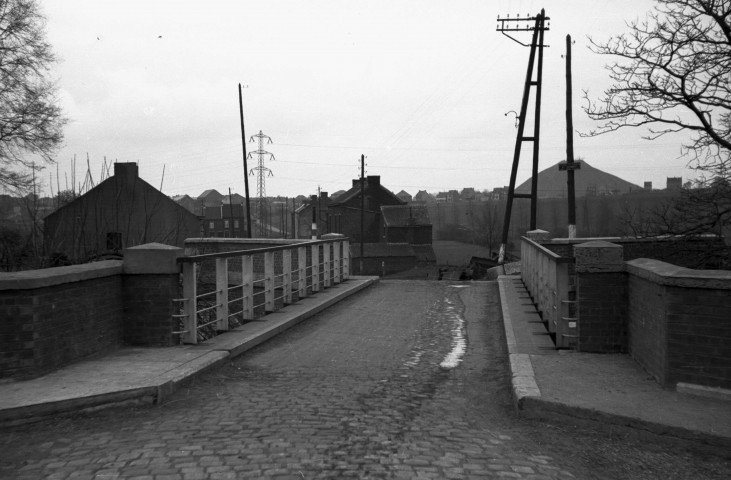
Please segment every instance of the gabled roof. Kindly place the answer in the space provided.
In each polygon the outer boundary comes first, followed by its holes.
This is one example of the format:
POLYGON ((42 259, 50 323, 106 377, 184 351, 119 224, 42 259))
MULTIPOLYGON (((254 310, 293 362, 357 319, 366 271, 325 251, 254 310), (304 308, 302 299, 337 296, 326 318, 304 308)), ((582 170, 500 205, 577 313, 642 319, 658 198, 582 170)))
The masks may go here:
MULTIPOLYGON (((366 177, 366 181, 365 188, 367 194, 369 190, 379 189, 394 200, 395 204, 402 205, 406 203, 391 191, 379 183, 371 184, 366 177)), ((346 202, 360 195, 361 187, 359 183, 341 195, 339 195, 337 199, 333 201, 332 205, 338 205, 346 202)))
POLYGON ((381 206, 384 221, 387 227, 404 226, 424 226, 431 225, 428 208, 422 205, 399 205, 397 206, 381 206))
POLYGON ((217 191, 218 190, 212 189, 207 189, 196 198, 200 200, 205 199, 214 194, 218 197, 222 198, 224 196, 217 191))

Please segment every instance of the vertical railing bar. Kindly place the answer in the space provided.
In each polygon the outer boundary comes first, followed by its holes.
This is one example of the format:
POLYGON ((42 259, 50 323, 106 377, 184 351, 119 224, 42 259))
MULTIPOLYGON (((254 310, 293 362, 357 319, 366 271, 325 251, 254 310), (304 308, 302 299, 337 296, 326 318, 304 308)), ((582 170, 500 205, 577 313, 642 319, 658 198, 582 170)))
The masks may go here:
POLYGON ((196 268, 197 264, 194 262, 183 264, 183 284, 184 310, 184 332, 182 338, 183 343, 193 344, 197 344, 197 301, 196 268))
POLYGON ((292 256, 292 251, 289 249, 282 251, 283 279, 282 285, 283 291, 283 302, 286 304, 292 304, 292 292, 291 288, 292 284, 292 264, 291 260, 292 256))
POLYGON ((243 284, 242 292, 243 298, 243 320, 254 320, 253 294, 254 290, 254 280, 253 257, 252 255, 245 255, 241 257, 242 282, 243 284))
POLYGON ((217 319, 216 328, 219 331, 225 331, 229 330, 228 313, 228 259, 225 257, 215 259, 216 277, 216 321, 217 319))
POLYGON ((265 252, 264 254, 265 296, 265 309, 268 313, 274 311, 274 252, 265 252))

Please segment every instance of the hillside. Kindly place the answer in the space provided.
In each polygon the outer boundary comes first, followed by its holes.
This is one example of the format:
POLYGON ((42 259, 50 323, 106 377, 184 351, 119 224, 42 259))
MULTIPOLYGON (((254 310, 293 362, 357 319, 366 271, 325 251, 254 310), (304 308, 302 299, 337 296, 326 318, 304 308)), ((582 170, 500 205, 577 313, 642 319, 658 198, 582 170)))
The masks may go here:
MULTIPOLYGON (((582 160, 580 169, 575 171, 575 192, 577 197, 585 196, 590 191, 597 195, 612 194, 621 194, 643 189, 616 176, 590 166, 586 161, 582 160)), ((538 173, 538 198, 559 198, 567 196, 567 172, 559 170, 558 163, 538 173)), ((531 178, 516 187, 516 192, 529 194, 531 187, 531 178)))

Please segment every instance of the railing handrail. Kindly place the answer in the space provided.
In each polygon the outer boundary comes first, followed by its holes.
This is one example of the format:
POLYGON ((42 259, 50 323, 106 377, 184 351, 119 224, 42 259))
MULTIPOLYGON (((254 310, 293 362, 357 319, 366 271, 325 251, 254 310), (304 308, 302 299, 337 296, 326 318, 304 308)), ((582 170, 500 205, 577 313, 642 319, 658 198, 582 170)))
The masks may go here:
POLYGON ((557 263, 574 263, 574 257, 564 257, 559 255, 547 248, 529 238, 523 236, 522 240, 526 242, 557 263))
POLYGON ((177 263, 192 263, 219 258, 223 258, 246 255, 251 255, 279 251, 295 248, 304 247, 327 243, 349 241, 349 237, 341 237, 331 239, 311 240, 307 241, 275 246, 244 250, 240 250, 185 256, 177 257, 177 263))

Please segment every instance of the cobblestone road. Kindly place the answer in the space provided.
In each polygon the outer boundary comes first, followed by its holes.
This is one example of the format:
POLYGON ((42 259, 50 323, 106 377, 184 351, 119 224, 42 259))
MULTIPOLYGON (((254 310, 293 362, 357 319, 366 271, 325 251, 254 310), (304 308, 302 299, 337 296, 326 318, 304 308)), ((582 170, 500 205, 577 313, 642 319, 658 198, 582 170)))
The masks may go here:
POLYGON ((59 478, 176 480, 257 478, 296 479, 327 478, 504 478, 527 479, 586 478, 724 478, 731 466, 727 459, 644 444, 515 418, 510 405, 496 284, 449 285, 444 282, 383 282, 236 359, 228 366, 201 377, 160 407, 117 409, 5 430, 0 441, 0 477, 24 479, 59 478))

